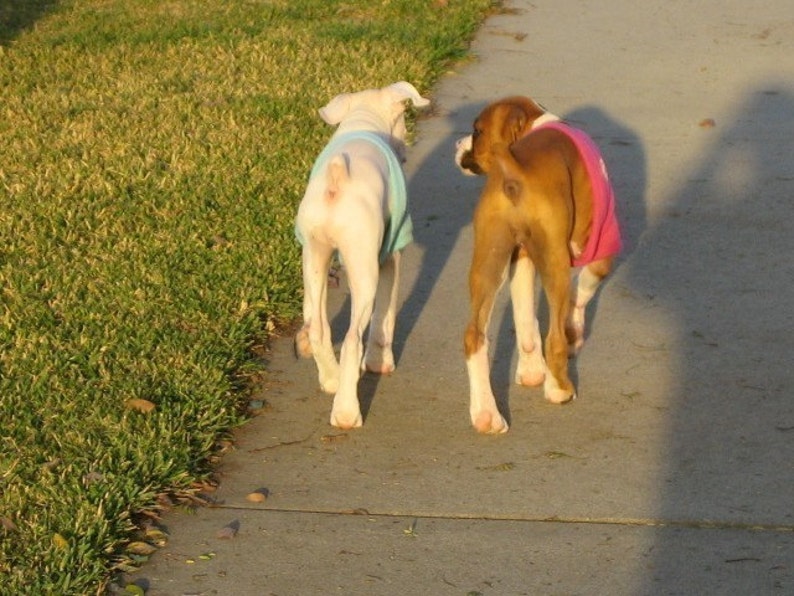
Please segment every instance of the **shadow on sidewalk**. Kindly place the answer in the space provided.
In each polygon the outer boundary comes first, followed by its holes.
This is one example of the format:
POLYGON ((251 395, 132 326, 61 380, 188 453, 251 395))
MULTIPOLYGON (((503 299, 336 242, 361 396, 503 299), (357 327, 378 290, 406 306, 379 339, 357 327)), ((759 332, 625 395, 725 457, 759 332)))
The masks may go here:
MULTIPOLYGON (((632 291, 648 298, 673 321, 676 329, 668 330, 669 348, 674 351, 676 391, 666 398, 667 452, 660 454, 662 475, 659 479, 660 519, 749 529, 754 524, 794 527, 791 492, 794 481, 794 369, 792 365, 794 316, 794 160, 790 142, 794 135, 794 88, 782 81, 768 80, 738 99, 733 121, 717 122, 715 129, 703 131, 715 137, 699 163, 681 173, 680 188, 669 199, 633 257, 627 277, 632 291)), ((671 532, 660 533, 653 552, 646 593, 652 593, 665 578, 706 573, 671 532)), ((748 539, 748 552, 724 552, 726 569, 736 568, 738 563, 765 567, 772 587, 776 574, 792 572, 792 562, 776 560, 787 554, 754 552, 748 539)), ((721 552, 717 542, 713 552, 721 552)))

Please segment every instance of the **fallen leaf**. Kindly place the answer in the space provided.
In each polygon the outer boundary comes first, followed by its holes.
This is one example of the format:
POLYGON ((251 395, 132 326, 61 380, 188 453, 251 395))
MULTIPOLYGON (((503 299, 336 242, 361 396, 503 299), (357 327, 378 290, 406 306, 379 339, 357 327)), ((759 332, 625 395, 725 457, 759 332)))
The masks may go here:
POLYGON ((235 537, 238 531, 240 526, 239 521, 234 520, 222 528, 217 532, 216 537, 220 539, 230 539, 235 537))
POLYGON ((269 494, 268 488, 260 488, 246 495, 246 500, 253 503, 261 503, 266 501, 269 494))
POLYGON ((100 482, 104 480, 104 475, 100 473, 95 471, 91 471, 83 476, 83 482, 85 485, 89 485, 100 482))
POLYGON ((126 584, 124 592, 130 594, 137 596, 145 596, 145 592, 143 588, 136 584, 126 584))
POLYGON ((146 542, 140 541, 134 541, 127 545, 126 550, 127 552, 135 555, 146 556, 150 555, 158 549, 156 547, 146 542))
POLYGON ((166 545, 168 540, 168 535, 160 529, 154 528, 150 528, 144 533, 144 537, 146 541, 151 543, 158 547, 162 547, 166 545))
POLYGON ((9 518, 4 516, 0 516, 0 525, 6 532, 16 531, 17 527, 15 523, 9 518))
POLYGON ((62 550, 68 548, 68 542, 60 533, 55 533, 52 539, 54 544, 57 549, 62 550))
POLYGON ((701 120, 699 124, 700 128, 713 128, 717 125, 716 124, 715 120, 711 118, 706 118, 702 120, 701 120))
POLYGON ((135 410, 145 414, 152 412, 156 407, 154 403, 148 400, 138 398, 134 398, 126 401, 125 406, 129 409, 135 410))

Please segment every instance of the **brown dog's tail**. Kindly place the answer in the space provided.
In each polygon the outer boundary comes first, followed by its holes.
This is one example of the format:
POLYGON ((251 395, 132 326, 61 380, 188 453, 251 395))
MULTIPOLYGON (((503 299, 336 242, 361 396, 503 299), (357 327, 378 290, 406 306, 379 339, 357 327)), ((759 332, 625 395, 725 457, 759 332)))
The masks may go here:
POLYGON ((502 176, 502 191, 512 203, 517 203, 523 191, 522 172, 520 166, 511 152, 508 145, 503 143, 498 143, 493 146, 491 150, 494 164, 502 176))
POLYGON ((347 160, 345 154, 337 154, 330 159, 326 169, 326 184, 325 197, 327 201, 333 201, 338 195, 341 189, 345 184, 349 178, 349 172, 347 160))

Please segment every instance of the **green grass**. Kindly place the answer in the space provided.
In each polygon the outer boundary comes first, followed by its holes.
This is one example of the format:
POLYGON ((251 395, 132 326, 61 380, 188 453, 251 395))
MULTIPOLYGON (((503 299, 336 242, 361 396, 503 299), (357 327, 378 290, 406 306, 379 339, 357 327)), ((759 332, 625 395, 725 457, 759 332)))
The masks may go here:
POLYGON ((300 314, 300 254, 292 233, 293 218, 312 160, 331 133, 315 112, 336 94, 408 79, 425 93, 451 61, 466 55, 466 43, 495 0, 344 0, 170 0, 0 0, 0 471, 0 594, 85 594, 101 592, 114 570, 135 558, 124 546, 136 536, 135 513, 156 508, 158 494, 184 490, 208 475, 220 442, 245 419, 247 379, 263 373, 253 354, 272 330, 300 314), (148 414, 125 405, 136 397, 156 405, 148 414))

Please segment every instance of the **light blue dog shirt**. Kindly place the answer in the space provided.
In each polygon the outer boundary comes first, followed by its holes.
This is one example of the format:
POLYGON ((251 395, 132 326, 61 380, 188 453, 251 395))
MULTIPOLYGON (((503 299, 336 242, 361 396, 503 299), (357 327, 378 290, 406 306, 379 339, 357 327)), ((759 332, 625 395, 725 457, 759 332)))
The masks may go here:
MULTIPOLYGON (((391 147, 377 134, 366 131, 354 131, 333 138, 320 154, 315 162, 311 172, 311 177, 323 172, 328 162, 333 156, 344 152, 344 145, 352 141, 366 141, 377 147, 383 155, 388 165, 388 200, 390 217, 387 223, 379 255, 379 260, 382 264, 388 256, 402 249, 413 241, 413 230, 412 221, 407 208, 407 193, 405 177, 400 163, 391 147)), ((296 237, 302 245, 304 241, 296 225, 295 230, 296 237)))

